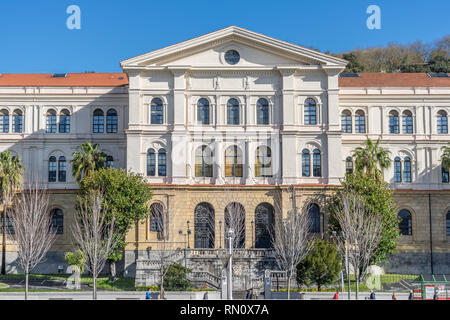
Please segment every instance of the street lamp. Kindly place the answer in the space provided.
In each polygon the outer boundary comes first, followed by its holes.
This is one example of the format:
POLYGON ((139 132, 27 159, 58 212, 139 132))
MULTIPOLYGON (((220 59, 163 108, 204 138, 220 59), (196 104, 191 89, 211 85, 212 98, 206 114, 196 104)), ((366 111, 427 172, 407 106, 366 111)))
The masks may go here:
POLYGON ((187 235, 188 239, 187 244, 187 248, 190 249, 190 238, 191 230, 189 228, 189 223, 191 222, 187 221, 187 235))
POLYGON ((232 300, 232 257, 233 239, 234 233, 233 229, 229 228, 227 231, 228 245, 228 252, 229 256, 228 265, 228 276, 227 278, 228 282, 227 286, 228 296, 228 300, 232 300))
MULTIPOLYGON (((344 276, 344 270, 341 270, 340 275, 341 284, 340 285, 343 293, 345 291, 344 276)), ((332 238, 334 238, 335 242, 338 242, 337 236, 337 232, 336 231, 332 231, 332 238)), ((343 259, 346 261, 346 258, 343 259)), ((346 267, 347 269, 347 264, 346 267)))
POLYGON ((222 248, 222 242, 221 238, 222 232, 221 234, 222 230, 221 232, 222 228, 222 221, 219 221, 219 248, 222 248))
MULTIPOLYGON (((179 229, 179 235, 183 235, 184 237, 184 247, 185 245, 184 252, 184 266, 186 270, 187 264, 186 248, 186 234, 183 234, 183 230, 181 229, 179 229)), ((186 274, 187 276, 187 273, 186 274)))
POLYGON ((255 247, 254 246, 254 230, 253 228, 254 222, 252 219, 251 224, 251 233, 252 237, 251 248, 255 247))

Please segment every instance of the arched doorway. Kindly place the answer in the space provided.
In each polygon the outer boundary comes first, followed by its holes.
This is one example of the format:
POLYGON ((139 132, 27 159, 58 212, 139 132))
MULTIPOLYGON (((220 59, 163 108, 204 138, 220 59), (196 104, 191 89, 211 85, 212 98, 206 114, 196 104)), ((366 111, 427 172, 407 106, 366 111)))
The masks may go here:
POLYGON ((215 248, 215 214, 214 209, 211 204, 207 203, 201 203, 196 206, 194 214, 194 242, 195 248, 215 248))
POLYGON ((234 233, 233 248, 245 248, 245 210, 242 204, 236 202, 232 202, 227 205, 225 209, 225 225, 224 234, 225 244, 228 248, 227 231, 230 228, 232 228, 234 233))
POLYGON ((272 205, 268 203, 261 203, 256 207, 255 214, 255 248, 271 248, 273 247, 271 239, 271 234, 274 230, 274 209, 272 205))

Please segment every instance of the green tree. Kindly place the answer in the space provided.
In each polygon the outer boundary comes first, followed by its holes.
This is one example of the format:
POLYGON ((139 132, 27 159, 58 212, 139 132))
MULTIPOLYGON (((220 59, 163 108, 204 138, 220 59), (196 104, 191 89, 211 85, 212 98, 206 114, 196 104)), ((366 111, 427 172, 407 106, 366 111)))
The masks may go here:
POLYGON ((368 174, 377 178, 382 178, 382 170, 390 167, 392 161, 390 157, 391 154, 390 151, 385 149, 380 146, 381 142, 379 138, 375 144, 371 139, 368 138, 365 143, 364 147, 360 147, 356 148, 353 152, 353 157, 355 161, 355 165, 356 171, 364 172, 368 174))
POLYGON ((349 62, 346 67, 347 68, 343 71, 346 73, 357 73, 364 72, 364 67, 361 63, 358 56, 355 52, 349 52, 351 53, 347 53, 343 54, 343 59, 347 60, 349 62))
POLYGON ((297 266, 297 280, 298 284, 308 286, 313 283, 317 285, 318 291, 321 291, 322 286, 334 283, 338 279, 339 275, 342 270, 342 265, 341 261, 342 259, 339 255, 337 247, 333 244, 325 240, 317 239, 313 247, 306 257, 297 266))
POLYGON ((330 219, 329 220, 330 231, 335 231, 339 232, 338 224, 334 216, 333 208, 339 207, 342 192, 353 192, 361 196, 365 201, 367 206, 375 213, 381 216, 383 229, 382 234, 382 238, 371 260, 372 264, 380 263, 386 259, 388 255, 393 254, 397 245, 397 242, 400 235, 399 228, 398 208, 395 206, 393 198, 393 191, 389 189, 388 183, 371 175, 361 171, 357 171, 351 174, 347 174, 342 182, 343 188, 337 189, 334 195, 330 197, 329 202, 330 219))
POLYGON ((164 288, 171 291, 183 291, 188 290, 192 288, 191 282, 186 279, 187 274, 191 272, 191 270, 187 268, 180 264, 173 264, 168 267, 168 269, 164 278, 164 288))
POLYGON ((80 181, 80 196, 83 197, 89 194, 94 190, 100 190, 105 195, 104 204, 107 209, 107 219, 115 218, 114 228, 116 233, 119 237, 117 244, 108 258, 110 269, 111 277, 114 278, 116 274, 115 263, 122 258, 123 250, 126 244, 125 238, 132 226, 139 221, 148 218, 150 210, 149 203, 152 197, 152 192, 151 187, 147 185, 142 175, 129 172, 123 169, 107 168, 101 168, 98 170, 94 170, 80 181))
POLYGON ((67 261, 68 266, 77 266, 82 274, 84 271, 85 264, 87 260, 83 253, 80 249, 79 249, 74 252, 66 252, 65 257, 66 263, 67 261))
POLYGON ((7 210, 11 203, 17 191, 21 188, 22 184, 24 169, 18 157, 11 157, 10 151, 0 152, 0 191, 1 203, 3 207, 2 236, 2 263, 1 274, 6 274, 6 236, 7 210))
POLYGON ((77 182, 80 182, 83 178, 89 176, 93 171, 104 167, 106 160, 106 154, 99 149, 98 144, 94 144, 87 142, 80 146, 81 152, 73 152, 71 161, 72 165, 72 173, 77 182))

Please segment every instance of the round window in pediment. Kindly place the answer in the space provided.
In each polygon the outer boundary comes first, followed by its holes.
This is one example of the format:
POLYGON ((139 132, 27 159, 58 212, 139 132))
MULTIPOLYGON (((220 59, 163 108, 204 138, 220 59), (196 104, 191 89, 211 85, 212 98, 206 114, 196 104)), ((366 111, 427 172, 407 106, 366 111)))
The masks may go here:
POLYGON ((237 64, 240 60, 240 53, 235 50, 228 50, 225 54, 225 60, 228 64, 233 65, 237 64))

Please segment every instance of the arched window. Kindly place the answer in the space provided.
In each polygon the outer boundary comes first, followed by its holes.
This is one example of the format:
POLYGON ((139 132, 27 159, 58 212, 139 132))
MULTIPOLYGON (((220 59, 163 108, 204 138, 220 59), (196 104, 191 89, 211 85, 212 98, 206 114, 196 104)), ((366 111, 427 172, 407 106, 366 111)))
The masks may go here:
POLYGON ((118 129, 118 118, 117 111, 114 109, 109 109, 107 112, 107 133, 117 133, 118 129))
POLYGON ((212 177, 213 175, 213 155, 211 149, 205 145, 202 146, 198 148, 197 148, 195 156, 195 176, 198 177, 212 177))
POLYGON ((403 112, 402 117, 402 130, 403 134, 412 134, 413 132, 413 120, 412 113, 409 111, 407 110, 403 112))
POLYGON ((205 125, 209 125, 210 123, 210 107, 209 102, 206 98, 202 98, 198 101, 197 106, 197 123, 200 124, 205 125))
POLYGON ((163 216, 164 214, 164 209, 162 204, 160 203, 153 203, 150 207, 151 214, 150 219, 150 231, 153 232, 162 232, 164 229, 164 224, 168 224, 164 222, 163 216))
POLYGON ((151 124, 163 124, 164 116, 163 105, 163 101, 159 98, 154 98, 151 102, 151 124))
POLYGON ((316 148, 313 152, 313 176, 316 177, 321 177, 321 154, 319 150, 317 149, 316 148))
POLYGON ((239 125, 240 123, 239 107, 239 103, 236 99, 232 98, 228 100, 227 107, 227 124, 232 125, 239 125))
POLYGON ((350 111, 349 110, 345 110, 342 112, 341 119, 341 126, 344 133, 352 133, 352 116, 350 111))
POLYGON ((398 134, 399 132, 399 117, 397 112, 395 111, 391 111, 389 114, 389 133, 392 134, 398 134))
POLYGON ((355 114, 355 132, 361 134, 366 133, 365 115, 364 111, 360 110, 358 110, 355 114))
POLYGON ((446 168, 444 164, 442 162, 441 166, 442 170, 442 183, 449 183, 449 168, 446 168))
POLYGON ((113 156, 107 156, 106 159, 105 167, 108 168, 114 168, 114 160, 113 156))
POLYGON ((267 100, 263 98, 260 98, 257 102, 257 106, 256 104, 257 110, 257 124, 260 125, 268 125, 269 123, 269 104, 267 100))
POLYGON ((261 203, 256 207, 255 214, 255 248, 272 248, 273 246, 271 238, 271 232, 273 235, 274 229, 274 209, 272 205, 268 203, 261 203))
POLYGON ((70 112, 66 109, 65 109, 60 112, 59 133, 70 133, 70 112))
POLYGON ((351 157, 347 157, 346 160, 346 173, 349 174, 353 173, 353 162, 351 157))
POLYGON ((57 163, 56 157, 53 156, 49 158, 48 167, 48 181, 51 182, 56 182, 56 161, 57 163))
POLYGON ((227 148, 225 152, 225 176, 228 177, 242 177, 243 175, 243 169, 242 152, 240 148, 238 146, 234 145, 227 148))
POLYGON ((394 160, 394 182, 398 183, 402 182, 401 171, 401 161, 399 157, 396 157, 394 160))
POLYGON ((104 112, 100 109, 96 109, 93 114, 93 132, 96 133, 103 133, 104 131, 104 112))
POLYGON ((22 133, 23 131, 23 114, 21 110, 15 110, 13 113, 13 132, 16 133, 22 133))
POLYGON ((66 158, 63 156, 61 156, 58 161, 58 181, 61 182, 66 182, 66 172, 67 168, 66 163, 66 158))
POLYGON ((304 149, 302 152, 302 176, 307 177, 308 177, 311 175, 310 158, 310 153, 308 149, 304 149))
POLYGON ((3 133, 8 133, 9 131, 9 114, 8 110, 4 109, 0 111, 0 132, 3 133))
POLYGON ((155 176, 156 174, 156 160, 155 153, 154 149, 148 149, 147 154, 147 176, 155 176))
POLYGON ((448 122, 447 113, 444 111, 442 110, 438 112, 437 119, 437 133, 440 134, 447 134, 448 132, 448 122))
POLYGON ((56 133, 57 125, 57 118, 55 110, 48 110, 46 116, 46 132, 49 133, 56 133))
POLYGON ((228 247, 227 234, 227 229, 232 228, 234 232, 233 244, 233 248, 245 248, 245 210, 242 204, 236 202, 232 202, 226 206, 225 211, 225 228, 224 230, 226 247, 228 247))
POLYGON ((64 218, 63 211, 59 209, 54 209, 53 211, 52 209, 51 228, 52 232, 58 234, 63 234, 64 228, 64 218))
POLYGON ((310 204, 308 208, 309 230, 309 232, 314 233, 320 233, 320 209, 318 205, 316 204, 310 204))
POLYGON ((400 234, 403 235, 412 235, 412 223, 411 214, 408 210, 404 209, 400 211, 399 210, 398 216, 399 216, 401 220, 399 224, 400 234))
POLYGON ((403 168, 403 181, 407 183, 410 183, 411 181, 411 160, 409 157, 405 157, 404 159, 403 168))
POLYGON ((450 236, 450 211, 448 211, 446 215, 446 236, 450 236))
POLYGON ((159 149, 158 152, 158 176, 166 176, 167 170, 167 162, 166 164, 167 157, 166 150, 164 149, 159 149))
POLYGON ((201 203, 196 206, 194 214, 194 240, 195 248, 215 248, 215 215, 214 208, 208 203, 201 203))
POLYGON ((304 124, 309 125, 316 125, 317 123, 317 115, 316 102, 313 98, 309 98, 305 100, 304 111, 304 124))
POLYGON ((271 154, 271 150, 269 147, 265 146, 261 146, 257 148, 256 153, 255 177, 272 177, 271 154))

